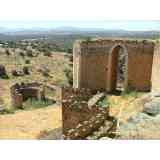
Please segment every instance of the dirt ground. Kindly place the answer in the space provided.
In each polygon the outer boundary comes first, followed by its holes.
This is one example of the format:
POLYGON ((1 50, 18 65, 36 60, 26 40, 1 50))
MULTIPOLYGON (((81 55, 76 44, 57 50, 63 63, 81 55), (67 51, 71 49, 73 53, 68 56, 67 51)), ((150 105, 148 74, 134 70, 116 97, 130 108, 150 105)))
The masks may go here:
MULTIPOLYGON (((61 132, 62 125, 61 116, 62 116, 61 109, 61 105, 54 105, 38 109, 24 110, 19 110, 12 114, 0 115, 0 139, 58 139, 62 135, 61 132)), ((18 77, 13 77, 11 74, 11 70, 15 68, 18 69, 22 68, 25 60, 20 57, 15 58, 12 54, 8 57, 5 55, 1 54, 0 64, 3 64, 6 68, 8 76, 9 74, 9 79, 0 79, 0 103, 4 104, 5 107, 9 109, 11 108, 10 86, 16 82, 37 81, 44 82, 51 84, 65 84, 67 81, 66 77, 63 71, 67 66, 68 68, 69 61, 64 55, 64 53, 55 52, 52 57, 49 57, 41 55, 37 57, 29 58, 32 63, 28 65, 31 67, 31 74, 26 76, 18 77), (45 66, 49 68, 51 77, 44 77, 41 73, 37 72, 41 65, 45 66)))
POLYGON ((118 118, 120 122, 124 123, 133 115, 141 111, 142 109, 142 107, 140 103, 139 104, 141 97, 142 97, 147 94, 145 93, 139 93, 138 92, 137 97, 136 97, 132 95, 125 96, 117 95, 107 95, 107 99, 110 105, 110 113, 111 115, 116 117, 118 118))
MULTIPOLYGON (((48 135, 43 133, 45 133, 58 129, 59 129, 62 127, 61 116, 62 116, 61 111, 61 107, 57 106, 49 106, 49 107, 38 109, 27 111, 19 111, 13 114, 4 115, 0 115, 0 139, 39 139, 40 136, 42 140, 43 138, 43 134, 46 136, 48 135)), ((52 139, 54 139, 54 135, 52 135, 52 139)))

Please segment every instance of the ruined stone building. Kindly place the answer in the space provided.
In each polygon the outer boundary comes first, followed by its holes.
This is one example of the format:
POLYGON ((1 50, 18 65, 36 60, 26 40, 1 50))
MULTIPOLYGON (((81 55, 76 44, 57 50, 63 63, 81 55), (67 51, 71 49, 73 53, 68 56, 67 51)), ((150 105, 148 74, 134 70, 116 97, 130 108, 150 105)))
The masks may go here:
POLYGON ((119 50, 122 49, 125 55, 125 62, 124 85, 124 89, 134 89, 140 91, 160 91, 160 43, 155 41, 150 40, 146 40, 112 39, 97 39, 89 41, 83 40, 78 40, 74 43, 73 52, 73 88, 89 88, 93 90, 106 90, 110 92, 115 90, 117 86, 117 72, 118 58, 119 50))

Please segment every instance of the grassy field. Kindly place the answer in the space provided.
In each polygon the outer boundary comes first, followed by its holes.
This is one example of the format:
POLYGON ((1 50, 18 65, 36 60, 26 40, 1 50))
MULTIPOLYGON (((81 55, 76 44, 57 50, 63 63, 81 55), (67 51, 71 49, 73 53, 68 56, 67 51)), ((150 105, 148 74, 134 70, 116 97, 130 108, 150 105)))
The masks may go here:
POLYGON ((10 87, 13 83, 20 82, 31 82, 35 81, 42 82, 47 84, 64 85, 68 85, 68 80, 65 74, 64 70, 68 69, 69 71, 71 68, 69 60, 65 54, 67 53, 57 52, 53 52, 51 57, 41 54, 36 57, 22 57, 18 55, 13 54, 8 56, 5 54, 0 54, 0 64, 5 66, 7 72, 8 78, 1 78, 0 81, 0 103, 4 103, 8 108, 10 105, 10 87), (28 75, 20 76, 16 77, 12 75, 12 70, 22 70, 24 66, 28 66, 30 74, 28 75), (44 69, 43 68, 47 69, 47 75, 43 74, 40 70, 40 69, 44 69), (26 60, 29 60, 30 64, 25 64, 26 60))
MULTIPOLYGON (((12 54, 8 56, 5 54, 0 53, 0 65, 4 65, 7 72, 8 78, 0 78, 0 105, 2 105, 6 108, 6 112, 0 115, 0 139, 41 139, 45 138, 50 139, 56 139, 61 137, 60 133, 62 125, 61 116, 62 116, 60 104, 54 104, 50 101, 45 102, 45 103, 37 101, 32 101, 29 99, 23 103, 25 109, 20 109, 12 111, 10 92, 10 87, 13 83, 20 82, 31 82, 35 81, 42 82, 49 84, 62 85, 68 85, 68 80, 65 74, 64 70, 71 69, 69 60, 65 54, 67 53, 57 52, 53 52, 51 57, 49 57, 42 54, 36 57, 26 57, 16 56, 12 54), (12 75, 12 70, 16 69, 21 71, 24 66, 28 66, 31 74, 22 76, 16 77, 12 75), (44 67, 49 71, 47 76, 43 74, 38 70, 44 67), (26 59, 30 61, 30 65, 25 63, 26 59)), ((53 95, 56 93, 50 93, 50 92, 46 95, 53 95)))

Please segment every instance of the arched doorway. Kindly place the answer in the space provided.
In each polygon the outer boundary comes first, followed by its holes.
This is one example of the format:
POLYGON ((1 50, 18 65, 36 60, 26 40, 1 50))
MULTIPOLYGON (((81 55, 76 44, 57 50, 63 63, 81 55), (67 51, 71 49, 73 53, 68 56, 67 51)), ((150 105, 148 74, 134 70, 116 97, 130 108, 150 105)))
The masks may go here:
POLYGON ((125 47, 126 46, 120 45, 116 45, 110 50, 108 62, 108 67, 107 84, 107 89, 109 92, 113 92, 117 90, 121 91, 127 88, 127 76, 128 60, 128 56, 127 51, 125 47))

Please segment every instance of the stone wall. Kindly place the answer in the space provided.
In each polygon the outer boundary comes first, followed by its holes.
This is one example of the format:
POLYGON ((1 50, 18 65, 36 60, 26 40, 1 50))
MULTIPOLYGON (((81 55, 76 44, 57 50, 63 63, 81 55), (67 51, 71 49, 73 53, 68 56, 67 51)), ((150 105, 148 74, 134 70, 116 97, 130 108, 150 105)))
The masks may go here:
POLYGON ((155 92, 160 92, 160 42, 157 42, 155 46, 154 53, 153 61, 152 74, 152 91, 155 92))
POLYGON ((88 101, 93 95, 91 90, 87 89, 78 89, 70 88, 66 87, 68 88, 62 88, 62 115, 63 129, 64 139, 83 139, 96 130, 103 124, 105 120, 111 118, 109 115, 109 110, 106 109, 95 105, 91 107, 88 106, 88 101))
POLYGON ((23 83, 19 84, 17 83, 11 86, 10 91, 11 89, 11 96, 12 106, 15 108, 22 108, 23 104, 23 101, 30 97, 34 97, 35 98, 40 99, 45 97, 43 90, 44 89, 40 89, 41 84, 36 82, 32 82, 34 83, 23 83))
POLYGON ((111 83, 113 78, 110 76, 114 76, 116 74, 112 74, 111 68, 113 67, 113 62, 111 65, 111 60, 113 56, 113 51, 118 45, 122 48, 127 56, 126 61, 125 84, 125 88, 131 88, 142 91, 146 91, 150 90, 151 86, 151 79, 152 63, 154 48, 154 44, 152 41, 144 40, 136 40, 118 39, 120 40, 114 39, 96 39, 98 40, 87 41, 83 40, 81 41, 79 40, 75 42, 73 52, 74 50, 73 75, 74 82, 73 86, 76 88, 89 88, 93 90, 105 90, 112 91, 111 83))

